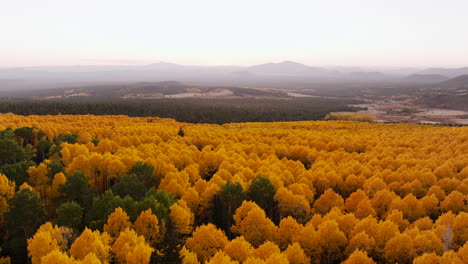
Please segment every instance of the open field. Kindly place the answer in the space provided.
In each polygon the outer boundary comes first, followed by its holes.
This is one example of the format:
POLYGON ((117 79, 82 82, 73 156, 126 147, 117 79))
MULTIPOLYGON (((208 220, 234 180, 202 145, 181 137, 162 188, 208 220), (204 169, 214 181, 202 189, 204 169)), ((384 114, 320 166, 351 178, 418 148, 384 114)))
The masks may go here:
POLYGON ((464 125, 468 125, 468 111, 446 109, 430 108, 423 107, 412 103, 407 103, 384 100, 380 101, 370 101, 364 104, 356 104, 352 106, 361 108, 366 110, 360 110, 354 113, 361 114, 368 114, 376 117, 376 122, 407 123, 437 124, 454 125, 452 124, 464 125))

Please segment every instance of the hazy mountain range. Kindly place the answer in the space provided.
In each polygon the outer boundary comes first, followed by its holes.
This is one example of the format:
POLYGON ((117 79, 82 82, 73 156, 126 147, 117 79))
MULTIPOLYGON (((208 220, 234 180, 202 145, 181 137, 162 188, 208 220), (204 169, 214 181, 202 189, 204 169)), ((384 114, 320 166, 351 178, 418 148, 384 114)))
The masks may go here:
POLYGON ((431 68, 427 69, 415 68, 355 67, 313 67, 291 61, 284 61, 279 63, 268 63, 251 66, 191 66, 162 62, 146 65, 135 66, 123 65, 95 66, 55 66, 8 68, 0 68, 0 90, 6 91, 14 89, 37 89, 67 87, 100 83, 153 82, 173 80, 200 85, 214 85, 263 86, 274 85, 278 86, 285 85, 295 88, 308 83, 341 83, 346 82, 383 83, 411 83, 420 84, 441 82, 457 76, 468 74, 468 68, 431 68))
POLYGON ((437 85, 443 88, 462 89, 468 89, 468 75, 461 75, 443 82, 442 82, 437 85))

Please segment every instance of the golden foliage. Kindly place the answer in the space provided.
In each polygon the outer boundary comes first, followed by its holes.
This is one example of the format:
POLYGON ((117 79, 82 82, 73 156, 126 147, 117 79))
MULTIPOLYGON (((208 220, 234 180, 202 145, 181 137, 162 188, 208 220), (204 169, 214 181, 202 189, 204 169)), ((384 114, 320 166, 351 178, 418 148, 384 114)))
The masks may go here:
POLYGON ((11 264, 11 258, 8 256, 4 257, 0 257, 0 264, 11 264))
POLYGON ((399 263, 403 264, 407 263, 411 263, 416 255, 416 251, 414 247, 413 239, 409 236, 405 234, 398 234, 387 242, 385 246, 385 258, 388 263, 399 263))
POLYGON ((120 233, 131 226, 131 224, 129 220, 129 216, 127 214, 122 208, 118 207, 108 217, 107 222, 104 226, 104 231, 108 233, 114 239, 118 237, 120 233))
POLYGON ((182 200, 177 203, 172 205, 169 209, 170 209, 170 218, 172 222, 173 222, 177 233, 183 235, 188 235, 193 231, 194 216, 186 204, 183 200, 182 200))
POLYGON ((305 253, 304 251, 298 243, 294 243, 290 245, 289 245, 287 249, 284 252, 290 264, 310 264, 311 260, 305 253))
POLYGON ((41 264, 41 258, 54 250, 59 250, 58 243, 56 240, 52 238, 51 232, 44 231, 46 232, 37 232, 32 238, 28 239, 28 249, 29 255, 31 259, 32 264, 41 264))
POLYGON ((74 236, 72 229, 66 227, 62 227, 54 226, 49 222, 47 222, 40 227, 31 239, 30 237, 27 241, 28 254, 31 258, 31 262, 34 264, 39 264, 44 256, 55 250, 68 251, 69 247, 69 242, 74 236))
POLYGON ((335 207, 342 209, 344 208, 344 202, 343 198, 332 189, 331 188, 326 190, 324 194, 323 194, 316 200, 314 204, 314 208, 316 213, 325 214, 335 207))
POLYGON ((65 253, 62 252, 57 249, 55 249, 40 259, 40 260, 41 261, 36 263, 41 263, 46 264, 44 263, 51 264, 73 264, 77 263, 74 259, 70 257, 65 253))
POLYGON ((275 243, 268 241, 267 241, 261 245, 256 249, 255 250, 253 254, 254 257, 265 260, 269 258, 272 255, 278 253, 280 253, 280 249, 275 243))
POLYGON ((253 256, 255 250, 249 242, 245 240, 244 236, 240 236, 230 241, 224 248, 224 252, 228 255, 234 260, 241 262, 243 262, 248 258, 252 256, 253 256))
POLYGON ((223 249, 227 244, 228 240, 224 232, 218 229, 212 223, 207 225, 203 225, 196 228, 192 235, 192 237, 188 238, 186 243, 187 249, 195 253, 200 261, 204 262, 210 258, 219 250, 223 249))
POLYGON ((3 220, 3 215, 8 209, 8 200, 13 197, 13 196, 15 192, 15 182, 9 180, 5 175, 0 173, 0 224, 3 224, 4 218, 3 220))
POLYGON ((235 224, 231 228, 232 231, 240 235, 244 236, 246 240, 250 242, 254 246, 258 246, 266 241, 273 241, 275 236, 276 231, 276 227, 272 221, 268 218, 266 216, 265 212, 257 205, 253 202, 244 201, 240 207, 236 211, 234 218, 235 224))
POLYGON ((292 216, 300 222, 303 223, 307 221, 309 217, 310 211, 310 205, 308 200, 302 195, 297 195, 292 192, 286 188, 282 187, 282 188, 278 189, 274 197, 274 199, 278 202, 278 206, 280 214, 284 217, 288 216, 292 216))
POLYGON ((185 264, 200 264, 200 263, 197 258, 197 255, 194 253, 187 250, 185 246, 181 249, 180 254, 180 255, 182 259, 182 263, 185 264))
POLYGON ((296 221, 293 217, 289 216, 287 217, 282 219, 279 225, 277 237, 277 243, 280 247, 280 248, 284 250, 285 249, 293 242, 293 238, 298 235, 301 230, 304 227, 296 221))
MULTIPOLYGON (((346 261, 350 263, 380 261, 406 263, 436 261, 440 263, 464 263, 466 254, 468 197, 468 127, 425 126, 410 124, 387 124, 341 121, 256 123, 215 125, 201 124, 183 124, 185 137, 176 136, 181 124, 171 119, 149 118, 132 118, 124 116, 19 116, 6 114, 0 116, 0 129, 33 126, 43 130, 51 140, 64 133, 74 133, 80 135, 76 144, 62 143, 60 155, 53 157, 64 163, 66 175, 80 169, 90 184, 101 193, 108 189, 138 161, 142 161, 154 167, 151 177, 157 188, 174 194, 179 200, 169 211, 169 219, 181 237, 188 237, 186 244, 188 250, 183 253, 177 248, 186 263, 204 263, 217 254, 213 261, 237 261, 247 263, 283 262, 288 261, 302 263, 301 250, 312 263, 346 261), (213 202, 227 181, 239 182, 245 192, 257 175, 267 178, 274 187, 275 193, 271 208, 263 208, 250 201, 245 201, 235 212, 231 232, 242 236, 229 241, 222 231, 213 225, 193 226, 208 222, 217 205, 213 202), (268 242, 277 243, 282 252, 276 252, 264 259, 254 257, 255 248, 268 242), (89 141, 93 139, 101 140, 97 146, 89 141)), ((70 256, 81 262, 87 258, 92 262, 93 255, 103 263, 110 261, 109 235, 85 229, 70 249, 70 256)), ((57 187, 66 180, 65 175, 59 173, 51 180, 47 168, 48 160, 28 170, 30 177, 20 189, 28 188, 40 194, 48 208, 55 208, 54 199, 61 197, 57 187)), ((160 242, 167 219, 158 219, 152 214, 143 212, 134 224, 136 232, 153 246, 160 242)), ((30 255, 52 254, 56 258, 66 259, 66 249, 50 231, 38 230, 36 240, 40 238, 52 245, 57 241, 58 250, 44 246, 44 253, 36 246, 31 246, 30 255)), ((15 184, 0 174, 0 214, 8 210, 6 201, 14 195, 15 184)), ((112 226, 110 221, 105 229, 118 238, 130 224, 124 217, 117 217, 114 221, 124 224, 112 226)), ((370 121, 374 118, 332 114, 331 119, 362 120, 370 121)), ((140 243, 137 247, 144 255, 152 250, 140 243)), ((136 259, 136 252, 131 251, 120 259, 136 259)))
POLYGON ((368 255, 364 252, 359 250, 355 250, 349 257, 346 261, 343 262, 343 264, 375 264, 375 263, 372 258, 368 257, 368 255))
POLYGON ((138 235, 144 236, 146 241, 152 245, 159 243, 161 238, 161 230, 157 216, 153 214, 151 208, 142 212, 137 218, 134 224, 135 230, 138 235))
POLYGON ((81 235, 75 240, 70 249, 70 255, 76 259, 81 260, 85 258, 88 254, 93 253, 101 262, 105 263, 109 262, 110 256, 110 244, 109 246, 110 238, 106 232, 101 234, 98 230, 92 231, 86 227, 81 235))
POLYGON ((112 247, 112 250, 116 257, 118 263, 138 264, 148 264, 150 260, 151 254, 154 250, 146 243, 144 237, 137 234, 134 230, 128 228, 120 232, 118 237, 115 241, 112 247))
POLYGON ((210 260, 205 263, 208 264, 239 264, 239 262, 237 261, 232 260, 231 258, 222 251, 218 251, 210 260))

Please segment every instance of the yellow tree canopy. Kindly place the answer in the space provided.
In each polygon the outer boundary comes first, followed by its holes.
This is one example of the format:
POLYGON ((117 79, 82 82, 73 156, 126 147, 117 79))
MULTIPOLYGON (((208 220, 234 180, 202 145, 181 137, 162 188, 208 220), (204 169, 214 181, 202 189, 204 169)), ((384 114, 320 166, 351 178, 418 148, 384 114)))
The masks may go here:
POLYGON ((70 249, 70 255, 76 259, 81 260, 85 258, 88 254, 93 253, 98 257, 101 262, 106 263, 109 261, 110 257, 110 244, 109 246, 110 238, 106 232, 101 234, 98 230, 92 231, 86 227, 81 234, 75 241, 72 245, 70 249))
POLYGON ((157 216, 153 214, 151 208, 142 212, 137 218, 134 224, 135 230, 138 235, 144 236, 146 240, 150 245, 154 245, 160 242, 161 236, 161 230, 157 216))
POLYGON ((254 246, 258 246, 266 241, 273 241, 275 236, 276 231, 276 227, 272 221, 268 218, 267 218, 265 213, 259 206, 252 202, 244 201, 240 207, 236 211, 235 215, 233 216, 235 223, 231 228, 233 232, 241 235, 254 246))
POLYGON ((130 227, 131 225, 130 220, 129 222, 129 217, 125 211, 122 208, 118 207, 108 217, 107 222, 104 226, 104 231, 108 233, 112 238, 117 238, 121 232, 130 227))
POLYGON ((150 260, 151 254, 154 250, 146 243, 144 237, 137 234, 134 230, 128 228, 121 232, 120 232, 112 247, 112 250, 116 257, 119 263, 126 263, 130 264, 138 263, 147 264, 150 260))
POLYGON ((377 263, 364 252, 359 250, 355 250, 348 258, 347 260, 342 263, 345 264, 374 264, 377 263))
POLYGON ((194 219, 194 215, 183 200, 180 200, 178 203, 174 204, 169 208, 170 210, 170 218, 172 222, 173 222, 177 233, 183 235, 188 235, 192 232, 193 228, 194 219))
POLYGON ((198 259, 203 262, 209 259, 219 250, 223 249, 227 244, 228 240, 224 232, 217 228, 212 223, 207 225, 203 225, 196 228, 191 237, 187 239, 186 243, 187 249, 197 254, 198 259))

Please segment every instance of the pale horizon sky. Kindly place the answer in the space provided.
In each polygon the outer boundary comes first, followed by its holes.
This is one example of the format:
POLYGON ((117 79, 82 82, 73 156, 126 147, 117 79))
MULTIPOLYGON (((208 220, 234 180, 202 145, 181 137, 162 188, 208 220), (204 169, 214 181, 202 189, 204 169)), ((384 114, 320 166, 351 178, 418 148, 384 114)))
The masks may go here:
POLYGON ((228 1, 220 0, 173 0, 169 1, 149 0, 0 0, 0 67, 42 66, 57 65, 146 64, 161 61, 190 65, 249 65, 290 60, 313 66, 376 66, 399 67, 468 67, 468 0, 289 0, 285 1, 247 0, 228 1))

